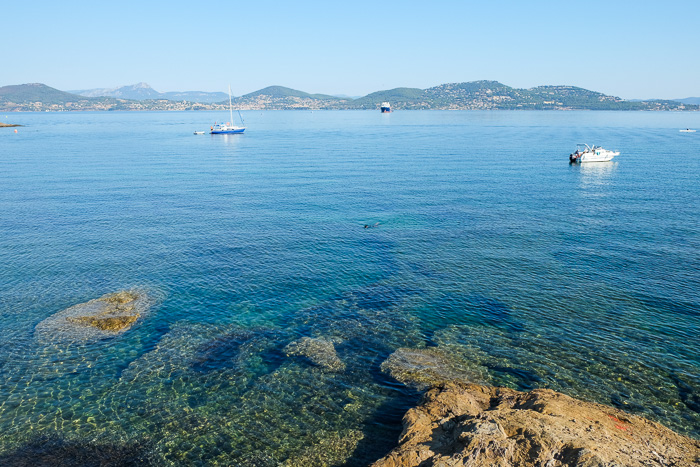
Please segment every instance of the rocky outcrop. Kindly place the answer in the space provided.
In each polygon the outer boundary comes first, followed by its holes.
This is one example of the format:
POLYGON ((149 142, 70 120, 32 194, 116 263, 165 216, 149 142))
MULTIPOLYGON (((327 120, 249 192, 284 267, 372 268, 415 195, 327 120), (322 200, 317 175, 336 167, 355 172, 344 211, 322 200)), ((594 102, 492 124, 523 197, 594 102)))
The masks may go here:
POLYGON ((300 356, 305 357, 308 361, 326 371, 338 372, 345 370, 345 363, 341 361, 337 355, 333 342, 322 338, 318 338, 302 337, 302 338, 289 344, 285 347, 284 351, 287 356, 300 356))
POLYGON ((681 466, 700 465, 700 442, 675 433, 661 425, 607 406, 581 401, 551 390, 539 389, 528 392, 464 383, 448 383, 427 391, 419 406, 408 411, 404 417, 404 426, 399 446, 382 459, 374 463, 373 467, 422 466, 582 466, 593 467, 671 465, 681 466))
POLYGON ((124 332, 131 328, 134 324, 147 310, 151 304, 147 295, 139 291, 129 290, 105 295, 99 298, 73 306, 55 314, 39 323, 35 329, 35 335, 38 340, 45 342, 76 341, 91 341, 114 336, 124 332))
POLYGON ((400 348, 390 355, 381 365, 381 370, 389 374, 395 379, 405 384, 423 390, 436 385, 452 381, 479 382, 484 382, 484 371, 476 366, 469 366, 469 362, 463 359, 456 358, 454 354, 435 347, 426 348, 400 348))

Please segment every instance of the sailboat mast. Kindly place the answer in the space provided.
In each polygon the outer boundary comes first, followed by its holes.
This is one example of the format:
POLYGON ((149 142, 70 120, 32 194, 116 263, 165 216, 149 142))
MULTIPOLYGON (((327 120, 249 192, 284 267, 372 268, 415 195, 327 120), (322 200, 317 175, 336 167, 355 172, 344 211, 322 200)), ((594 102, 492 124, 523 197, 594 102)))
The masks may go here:
POLYGON ((229 100, 230 118, 230 124, 233 125, 232 109, 231 96, 231 92, 230 83, 229 85, 229 90, 228 88, 229 94, 229 100))

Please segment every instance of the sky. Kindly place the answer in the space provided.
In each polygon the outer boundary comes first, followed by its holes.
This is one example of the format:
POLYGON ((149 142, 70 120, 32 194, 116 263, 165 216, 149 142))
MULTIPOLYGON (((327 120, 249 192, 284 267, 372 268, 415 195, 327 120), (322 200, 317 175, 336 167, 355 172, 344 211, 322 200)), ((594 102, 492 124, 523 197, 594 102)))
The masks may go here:
POLYGON ((242 95, 275 84, 313 93, 356 96, 398 87, 428 88, 446 83, 493 80, 519 89, 542 85, 571 85, 628 99, 700 97, 700 1, 611 0, 578 2, 550 1, 430 1, 357 0, 345 2, 296 0, 283 2, 263 0, 229 2, 139 1, 124 0, 117 2, 84 1, 0 0, 0 31, 4 47, 0 48, 0 86, 39 82, 61 90, 108 88, 145 82, 158 91, 226 91, 230 83, 234 95, 242 95))

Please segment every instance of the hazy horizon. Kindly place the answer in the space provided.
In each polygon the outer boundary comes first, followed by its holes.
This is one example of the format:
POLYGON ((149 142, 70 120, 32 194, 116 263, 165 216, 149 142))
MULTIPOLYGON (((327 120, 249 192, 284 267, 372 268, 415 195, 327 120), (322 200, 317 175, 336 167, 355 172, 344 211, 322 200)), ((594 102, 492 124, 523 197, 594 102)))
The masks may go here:
POLYGON ((3 52, 2 85, 39 82, 61 90, 112 88, 144 82, 160 92, 204 91, 225 93, 230 82, 234 96, 243 95, 275 84, 311 93, 357 96, 400 87, 425 89, 445 83, 494 80, 515 88, 529 88, 541 85, 570 85, 628 99, 673 99, 700 96, 700 66, 695 59, 700 32, 683 20, 700 15, 700 3, 684 1, 650 5, 627 2, 589 2, 583 7, 577 4, 503 2, 495 6, 471 5, 454 1, 438 1, 426 9, 422 3, 389 1, 378 4, 363 1, 341 6, 312 1, 283 4, 272 2, 242 3, 234 7, 198 8, 186 2, 151 2, 144 4, 55 3, 41 1, 3 5, 7 46, 3 52))

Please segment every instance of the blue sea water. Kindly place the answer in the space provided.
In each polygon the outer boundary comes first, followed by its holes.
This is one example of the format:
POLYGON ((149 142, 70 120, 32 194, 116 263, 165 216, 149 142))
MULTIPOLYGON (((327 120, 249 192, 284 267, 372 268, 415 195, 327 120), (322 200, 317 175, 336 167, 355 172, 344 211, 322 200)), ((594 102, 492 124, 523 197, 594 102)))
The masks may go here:
POLYGON ((697 439, 700 435, 700 133, 679 133, 679 128, 700 128, 700 113, 407 111, 388 114, 364 111, 245 112, 245 135, 193 135, 226 116, 208 112, 134 113, 19 113, 6 119, 26 126, 0 133, 0 459, 27 458, 49 445, 57 457, 103 455, 126 462, 137 459, 156 464, 276 465, 286 462, 313 465, 363 465, 383 455, 397 442, 402 414, 419 400, 419 392, 384 373, 380 366, 396 348, 441 348, 481 381, 524 390, 542 386, 642 415, 697 439), (136 326, 118 337, 82 344, 38 341, 34 329, 40 322, 69 307, 125 288, 146 291, 156 302, 136 326), (333 342, 344 371, 329 371, 284 349, 304 336, 333 342), (568 165, 568 154, 582 141, 622 152, 611 164, 568 165))

